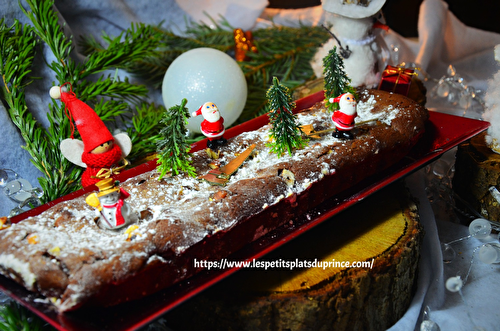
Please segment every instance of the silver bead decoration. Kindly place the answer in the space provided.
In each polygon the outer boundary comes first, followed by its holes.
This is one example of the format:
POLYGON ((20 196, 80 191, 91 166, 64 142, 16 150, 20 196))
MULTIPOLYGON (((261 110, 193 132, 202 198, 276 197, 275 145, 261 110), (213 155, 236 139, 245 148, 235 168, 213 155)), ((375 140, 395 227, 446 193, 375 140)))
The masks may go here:
MULTIPOLYGON (((474 87, 466 85, 464 78, 459 75, 453 65, 449 65, 447 69, 447 74, 438 80, 433 79, 437 84, 431 89, 430 94, 433 98, 439 97, 440 98, 446 98, 448 102, 453 105, 457 105, 466 110, 471 108, 474 101, 478 102, 484 110, 485 106, 483 100, 477 95, 482 91, 476 91, 474 87)), ((426 79, 430 79, 428 75, 426 79)))
POLYGON ((459 75, 455 67, 450 64, 446 71, 446 75, 442 76, 439 80, 431 77, 428 73, 421 69, 421 66, 417 63, 411 63, 399 62, 399 49, 398 45, 390 44, 390 56, 393 63, 401 63, 397 66, 413 69, 419 79, 426 81, 433 81, 437 84, 429 91, 430 98, 446 98, 447 101, 453 105, 457 105, 466 110, 470 109, 473 105, 473 101, 476 101, 485 110, 485 104, 480 95, 483 92, 479 90, 476 91, 474 87, 466 85, 464 78, 459 75))
POLYGON ((8 179, 8 175, 7 173, 4 169, 0 169, 0 187, 2 187, 7 183, 8 179))
POLYGON ((11 210, 8 216, 8 218, 11 218, 20 214, 25 211, 18 206, 17 206, 11 210))
POLYGON ((23 208, 33 208, 41 205, 40 199, 43 195, 43 190, 32 186, 30 182, 23 178, 20 178, 16 172, 10 169, 0 169, 0 183, 1 191, 10 199, 18 204, 14 209, 12 209, 8 217, 11 218, 25 211, 23 208))
POLYGON ((454 66, 450 65, 449 65, 447 69, 447 72, 448 76, 452 77, 456 75, 456 70, 454 66))
POLYGON ((426 306, 423 313, 423 319, 420 325, 420 331, 439 331, 441 330, 438 324, 432 320, 430 318, 430 307, 426 306))
POLYGON ((391 44, 390 46, 391 54, 390 52, 390 57, 392 61, 392 63, 400 63, 399 54, 399 46, 397 45, 391 44))
POLYGON ((2 292, 0 292, 0 305, 4 305, 11 301, 12 299, 4 293, 2 292))
POLYGON ((441 245, 442 253, 442 258, 444 263, 449 263, 453 262, 456 257, 456 252, 450 244, 446 243, 442 243, 441 245))
POLYGON ((443 79, 441 79, 437 87, 436 92, 437 96, 445 98, 446 97, 448 97, 450 91, 450 87, 449 85, 445 83, 443 79))
POLYGON ((439 331, 441 330, 438 324, 431 320, 423 320, 420 326, 420 331, 439 331))
POLYGON ((458 104, 459 104, 461 108, 468 109, 470 108, 472 101, 472 94, 470 91, 469 87, 466 88, 466 89, 460 92, 458 104))

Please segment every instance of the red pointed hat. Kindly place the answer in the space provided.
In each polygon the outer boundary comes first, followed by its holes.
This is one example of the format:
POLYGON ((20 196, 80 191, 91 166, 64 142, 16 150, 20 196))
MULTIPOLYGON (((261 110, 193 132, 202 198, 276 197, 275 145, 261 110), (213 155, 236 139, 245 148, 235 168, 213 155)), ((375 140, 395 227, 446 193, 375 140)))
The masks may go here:
POLYGON ((344 93, 340 95, 334 98, 333 97, 333 102, 335 103, 339 103, 341 99, 346 93, 344 93))
MULTIPOLYGON (((84 145, 84 153, 90 152, 100 145, 109 141, 113 141, 114 139, 112 135, 104 123, 92 108, 77 98, 74 92, 70 90, 69 92, 64 91, 61 85, 60 92, 60 96, 61 100, 69 111, 69 117, 71 123, 74 118, 74 122, 80 135, 84 145)), ((74 128, 72 123, 72 129, 71 138, 73 138, 74 128)))

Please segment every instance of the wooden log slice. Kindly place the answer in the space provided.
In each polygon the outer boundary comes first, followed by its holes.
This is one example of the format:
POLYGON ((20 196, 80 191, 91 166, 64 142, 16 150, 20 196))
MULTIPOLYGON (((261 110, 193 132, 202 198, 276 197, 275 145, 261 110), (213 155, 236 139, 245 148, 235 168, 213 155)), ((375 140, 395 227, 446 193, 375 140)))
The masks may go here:
POLYGON ((418 220, 417 207, 400 183, 383 190, 308 232, 258 261, 279 264, 273 268, 246 268, 175 309, 165 316, 168 324, 174 330, 384 330, 396 322, 408 308, 414 292, 423 231, 418 220), (329 267, 287 268, 292 262, 304 264, 318 262, 333 262, 329 267), (333 265, 334 261, 351 263, 366 261, 374 265, 351 268, 333 265))

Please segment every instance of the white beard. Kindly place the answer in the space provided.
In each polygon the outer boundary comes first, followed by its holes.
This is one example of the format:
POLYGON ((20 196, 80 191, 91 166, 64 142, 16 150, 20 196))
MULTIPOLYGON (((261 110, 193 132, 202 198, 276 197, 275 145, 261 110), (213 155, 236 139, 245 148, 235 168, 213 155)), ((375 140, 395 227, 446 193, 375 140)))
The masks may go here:
POLYGON ((344 102, 340 104, 340 111, 345 114, 348 115, 352 115, 356 113, 356 103, 350 103, 344 102))
POLYGON ((208 121, 209 122, 217 122, 220 118, 220 113, 221 112, 217 111, 214 113, 211 111, 203 114, 204 119, 208 121))

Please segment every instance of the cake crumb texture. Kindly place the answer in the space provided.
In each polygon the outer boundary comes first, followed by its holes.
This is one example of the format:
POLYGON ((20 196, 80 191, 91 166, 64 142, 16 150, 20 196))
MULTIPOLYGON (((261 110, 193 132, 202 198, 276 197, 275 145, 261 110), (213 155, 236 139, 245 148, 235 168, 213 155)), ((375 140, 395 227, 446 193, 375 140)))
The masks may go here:
MULTIPOLYGON (((269 126, 229 139, 227 144, 220 148, 219 164, 227 164, 252 144, 256 145, 252 154, 232 176, 226 186, 213 186, 204 181, 184 176, 167 176, 160 180, 156 170, 144 173, 119 184, 131 195, 127 202, 140 217, 132 236, 123 230, 105 230, 97 225, 99 217, 95 209, 87 205, 84 196, 57 204, 41 214, 24 220, 0 232, 0 273, 18 282, 30 290, 50 299, 60 311, 72 310, 84 305, 112 305, 147 295, 187 278, 200 270, 193 267, 193 259, 215 259, 224 257, 343 190, 388 167, 403 158, 423 133, 428 115, 426 109, 404 96, 376 90, 365 90, 359 92, 357 127, 353 130, 355 140, 340 140, 329 134, 322 135, 320 139, 310 139, 308 146, 289 155, 278 156, 269 152, 269 126)), ((297 115, 301 125, 313 124, 315 132, 332 128, 330 113, 325 111, 323 103, 318 103, 310 109, 297 115)), ((207 174, 213 161, 204 150, 192 154, 193 165, 199 175, 207 174)))

